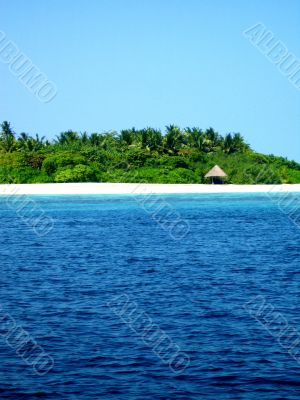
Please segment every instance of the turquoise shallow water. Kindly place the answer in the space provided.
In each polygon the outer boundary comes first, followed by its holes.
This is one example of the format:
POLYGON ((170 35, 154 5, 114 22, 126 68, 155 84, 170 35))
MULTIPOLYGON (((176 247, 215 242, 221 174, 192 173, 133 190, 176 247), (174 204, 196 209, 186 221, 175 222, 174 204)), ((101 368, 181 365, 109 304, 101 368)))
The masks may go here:
MULTIPOLYGON (((300 332, 299 300, 300 272, 300 230, 297 225, 299 210, 292 213, 291 198, 271 197, 261 194, 234 194, 230 195, 173 195, 148 198, 128 196, 32 196, 22 210, 23 198, 0 198, 0 230, 1 254, 0 303, 2 307, 0 331, 0 398, 7 399, 179 399, 300 399, 300 365, 279 342, 277 335, 269 331, 244 308, 246 303, 260 296, 288 321, 290 327, 300 332), (151 319, 190 360, 186 368, 175 371, 155 353, 153 344, 144 341, 139 330, 134 331, 116 306, 119 295, 151 319), (3 321, 4 312, 33 337, 55 363, 48 373, 38 375, 33 367, 16 354, 16 346, 9 346, 5 335, 8 330, 3 321), (38 226, 41 215, 54 222, 52 229, 43 235, 42 225, 38 226), (174 217, 183 224, 172 230, 174 217)), ((300 204, 300 194, 292 194, 293 206, 300 204)))

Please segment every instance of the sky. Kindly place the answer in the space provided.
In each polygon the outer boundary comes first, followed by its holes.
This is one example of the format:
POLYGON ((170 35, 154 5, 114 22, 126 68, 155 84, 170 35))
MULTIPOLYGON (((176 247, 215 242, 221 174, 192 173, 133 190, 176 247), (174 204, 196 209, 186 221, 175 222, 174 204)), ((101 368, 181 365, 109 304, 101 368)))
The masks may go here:
POLYGON ((69 129, 88 133, 148 126, 163 129, 167 125, 212 127, 222 134, 239 131, 255 150, 263 153, 281 155, 300 162, 300 91, 278 70, 280 69, 242 33, 260 22, 293 54, 300 59, 300 0, 88 0, 0 0, 0 29, 4 43, 11 41, 44 76, 57 87, 57 95, 46 104, 11 71, 9 56, 4 63, 0 45, 0 121, 9 120, 16 132, 38 133, 49 138, 69 129))

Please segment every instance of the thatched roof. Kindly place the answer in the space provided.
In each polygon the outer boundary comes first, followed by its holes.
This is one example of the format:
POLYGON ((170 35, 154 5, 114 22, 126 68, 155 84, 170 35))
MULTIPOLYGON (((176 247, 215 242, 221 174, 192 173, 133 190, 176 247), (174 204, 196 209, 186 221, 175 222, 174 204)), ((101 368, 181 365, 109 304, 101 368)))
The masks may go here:
POLYGON ((206 178, 213 177, 225 177, 228 175, 217 165, 215 165, 205 176, 206 178))

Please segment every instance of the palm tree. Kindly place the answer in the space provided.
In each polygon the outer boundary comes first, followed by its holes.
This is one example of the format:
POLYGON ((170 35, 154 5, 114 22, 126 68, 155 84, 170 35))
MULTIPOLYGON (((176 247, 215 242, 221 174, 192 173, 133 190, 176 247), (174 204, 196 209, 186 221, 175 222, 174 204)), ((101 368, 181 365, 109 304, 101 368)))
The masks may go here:
POLYGON ((225 153, 230 154, 239 152, 242 153, 248 150, 250 150, 250 146, 244 141, 244 139, 241 134, 237 133, 233 134, 233 135, 229 133, 225 136, 223 145, 223 149, 225 153))
POLYGON ((118 135, 116 131, 109 131, 101 134, 101 139, 99 144, 104 150, 108 150, 114 148, 116 145, 118 141, 118 135))
POLYGON ((214 129, 210 127, 205 131, 204 135, 206 139, 206 144, 208 148, 208 152, 212 152, 218 150, 222 143, 222 138, 214 129))
POLYGON ((90 144, 91 144, 95 146, 99 146, 102 140, 102 135, 97 133, 92 133, 89 138, 89 140, 90 144))
POLYGON ((224 139, 223 148, 224 152, 228 154, 231 154, 233 151, 233 141, 232 136, 229 132, 229 134, 225 135, 224 139))
POLYGON ((233 136, 233 147, 236 153, 237 152, 245 152, 246 150, 250 150, 250 146, 246 143, 244 139, 240 133, 235 133, 233 136))
POLYGON ((186 139, 186 142, 189 148, 198 150, 200 151, 204 151, 204 137, 203 132, 200 128, 196 127, 191 128, 187 127, 184 131, 184 135, 186 139))
POLYGON ((18 148, 27 151, 37 151, 41 150, 46 144, 44 135, 41 139, 37 133, 35 138, 34 138, 23 132, 19 135, 21 136, 18 139, 18 148))
POLYGON ((0 140, 1 140, 0 144, 4 151, 8 152, 12 152, 15 148, 15 134, 11 127, 10 123, 8 121, 4 121, 1 125, 2 130, 0 134, 0 140))
POLYGON ((80 140, 80 137, 78 133, 71 130, 69 130, 65 132, 61 132, 57 137, 56 142, 60 144, 70 144, 76 142, 80 140))
POLYGON ((176 154, 180 149, 184 143, 184 137, 183 133, 178 126, 170 125, 170 126, 166 126, 166 134, 164 137, 163 143, 165 148, 171 153, 176 154))
POLYGON ((89 137, 87 132, 83 132, 82 134, 81 132, 80 139, 83 144, 87 144, 89 141, 89 137))
POLYGON ((141 131, 141 135, 142 147, 147 149, 150 151, 155 151, 161 149, 162 145, 162 135, 160 130, 156 130, 152 128, 148 127, 149 128, 146 128, 141 131))
POLYGON ((134 127, 130 129, 121 130, 119 138, 121 142, 125 142, 128 146, 132 145, 135 139, 136 131, 134 127))

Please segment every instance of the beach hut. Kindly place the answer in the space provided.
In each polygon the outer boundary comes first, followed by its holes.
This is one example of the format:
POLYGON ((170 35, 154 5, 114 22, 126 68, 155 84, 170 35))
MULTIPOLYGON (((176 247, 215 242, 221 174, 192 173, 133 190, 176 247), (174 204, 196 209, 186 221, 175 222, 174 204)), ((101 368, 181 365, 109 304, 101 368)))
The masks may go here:
POLYGON ((223 178, 227 177, 227 174, 217 165, 215 165, 205 176, 205 178, 210 178, 212 184, 217 183, 223 183, 224 179, 223 178))

